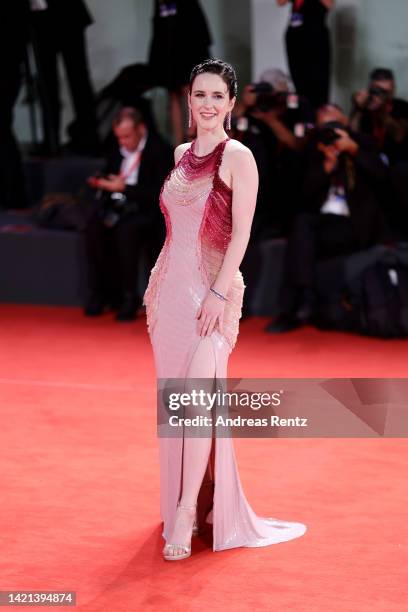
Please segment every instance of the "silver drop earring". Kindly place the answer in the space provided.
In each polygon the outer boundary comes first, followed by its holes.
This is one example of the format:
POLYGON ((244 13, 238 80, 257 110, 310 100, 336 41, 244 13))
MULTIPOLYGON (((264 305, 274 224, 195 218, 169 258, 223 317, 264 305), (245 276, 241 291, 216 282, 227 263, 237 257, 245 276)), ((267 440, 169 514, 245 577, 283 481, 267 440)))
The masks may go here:
POLYGON ((228 111, 226 119, 227 119, 226 130, 229 131, 231 130, 231 111, 228 111))
POLYGON ((192 114, 191 107, 189 107, 188 110, 188 127, 191 128, 192 126, 192 114))

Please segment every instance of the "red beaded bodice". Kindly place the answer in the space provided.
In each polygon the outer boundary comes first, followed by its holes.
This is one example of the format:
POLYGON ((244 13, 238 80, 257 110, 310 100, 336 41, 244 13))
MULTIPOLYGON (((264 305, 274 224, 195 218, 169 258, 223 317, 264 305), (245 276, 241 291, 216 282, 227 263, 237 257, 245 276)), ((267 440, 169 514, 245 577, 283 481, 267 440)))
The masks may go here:
MULTIPOLYGON (((198 156, 195 152, 195 140, 189 147, 165 180, 160 195, 160 207, 166 220, 166 239, 157 261, 151 273, 144 299, 147 309, 147 319, 150 333, 153 329, 159 297, 160 284, 164 279, 171 254, 172 248, 184 254, 189 260, 189 266, 197 266, 197 271, 206 287, 210 287, 215 280, 222 264, 225 252, 231 239, 232 227, 232 189, 220 178, 219 171, 224 150, 229 138, 221 142, 208 155, 198 156), (192 262, 190 246, 192 240, 195 245, 195 253, 192 262)), ((241 273, 238 271, 227 294, 228 301, 224 311, 224 334, 232 348, 235 343, 238 330, 238 321, 241 314, 242 297, 244 286, 241 273)))

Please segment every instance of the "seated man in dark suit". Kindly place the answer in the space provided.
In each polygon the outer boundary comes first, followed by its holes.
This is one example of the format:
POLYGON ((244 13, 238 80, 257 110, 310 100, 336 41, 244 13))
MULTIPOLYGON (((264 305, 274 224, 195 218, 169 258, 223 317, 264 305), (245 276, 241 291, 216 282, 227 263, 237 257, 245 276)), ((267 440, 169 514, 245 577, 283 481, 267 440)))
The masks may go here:
POLYGON ((301 212, 296 216, 288 242, 285 267, 280 298, 280 316, 267 327, 267 332, 276 333, 290 330, 310 320, 313 315, 315 268, 316 262, 350 254, 370 247, 389 237, 382 209, 382 196, 388 170, 370 137, 351 132, 348 128, 348 119, 336 105, 327 105, 318 110, 317 125, 306 154, 301 212))
POLYGON ((149 239, 150 246, 157 247, 164 236, 164 224, 159 206, 159 195, 162 184, 173 164, 172 148, 158 135, 148 131, 140 113, 134 108, 124 107, 113 120, 113 129, 118 144, 108 160, 103 177, 91 177, 88 182, 96 191, 95 208, 85 231, 90 295, 85 308, 85 315, 94 316, 102 313, 106 305, 119 306, 116 320, 125 321, 134 319, 138 308, 141 304, 141 298, 137 293, 138 257, 142 243, 149 239))

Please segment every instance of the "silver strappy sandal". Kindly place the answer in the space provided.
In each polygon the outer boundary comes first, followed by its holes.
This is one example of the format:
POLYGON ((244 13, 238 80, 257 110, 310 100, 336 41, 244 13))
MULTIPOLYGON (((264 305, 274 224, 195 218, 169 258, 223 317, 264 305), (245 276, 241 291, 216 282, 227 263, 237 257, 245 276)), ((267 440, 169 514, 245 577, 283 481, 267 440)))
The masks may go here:
MULTIPOLYGON (((181 560, 187 558, 191 555, 191 542, 189 545, 168 543, 164 547, 163 552, 163 556, 165 560, 172 561, 181 560), (178 554, 173 553, 178 549, 182 549, 183 552, 178 554)), ((191 506, 186 506, 179 503, 177 505, 178 508, 182 508, 191 511, 196 511, 197 505, 191 506)), ((198 533, 197 519, 195 518, 196 533, 198 533)))

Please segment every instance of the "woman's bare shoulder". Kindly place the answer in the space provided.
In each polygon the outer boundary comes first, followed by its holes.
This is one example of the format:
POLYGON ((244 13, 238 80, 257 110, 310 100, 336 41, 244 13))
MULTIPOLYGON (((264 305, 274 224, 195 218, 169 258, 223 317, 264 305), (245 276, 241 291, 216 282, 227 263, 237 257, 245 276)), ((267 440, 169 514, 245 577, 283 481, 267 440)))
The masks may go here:
POLYGON ((233 165, 251 162, 255 159, 252 152, 249 148, 239 141, 234 139, 230 139, 227 143, 225 147, 225 152, 227 160, 233 165))
POLYGON ((179 145, 175 148, 174 153, 174 158, 176 165, 182 156, 190 147, 192 143, 191 142, 187 142, 179 145))

